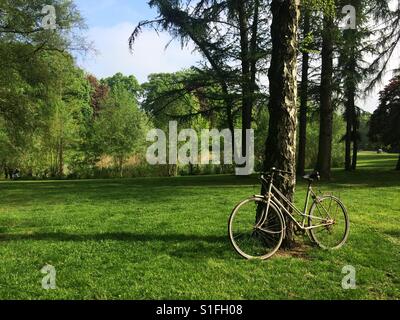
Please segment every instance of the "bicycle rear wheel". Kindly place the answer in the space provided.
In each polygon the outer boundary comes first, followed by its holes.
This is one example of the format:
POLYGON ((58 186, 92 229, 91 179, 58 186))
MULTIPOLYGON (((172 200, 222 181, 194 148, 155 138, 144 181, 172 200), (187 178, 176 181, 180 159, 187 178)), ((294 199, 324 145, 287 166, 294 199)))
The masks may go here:
POLYGON ((229 234, 230 240, 235 250, 243 257, 247 259, 259 259, 264 260, 270 258, 278 250, 282 243, 284 232, 284 222, 281 214, 272 203, 267 211, 267 203, 265 199, 255 197, 245 200, 235 207, 231 215, 229 222, 229 234))
POLYGON ((333 196, 325 196, 318 198, 318 201, 315 201, 310 210, 309 225, 311 228, 309 232, 310 238, 323 249, 338 249, 343 246, 347 240, 349 233, 349 218, 345 207, 339 199, 333 196), (324 226, 317 227, 322 224, 327 224, 324 226))

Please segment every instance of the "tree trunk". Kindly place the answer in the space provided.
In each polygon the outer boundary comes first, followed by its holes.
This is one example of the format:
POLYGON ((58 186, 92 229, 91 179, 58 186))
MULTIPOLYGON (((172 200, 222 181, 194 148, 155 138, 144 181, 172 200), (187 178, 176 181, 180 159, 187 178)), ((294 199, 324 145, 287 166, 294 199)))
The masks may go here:
POLYGON ((259 19, 260 4, 260 0, 254 0, 254 11, 253 16, 252 35, 250 43, 250 53, 251 65, 250 69, 251 75, 251 83, 252 87, 251 91, 252 95, 252 101, 254 104, 254 98, 253 96, 257 89, 256 79, 257 73, 257 63, 259 58, 258 55, 258 41, 259 19))
POLYGON ((344 70, 345 107, 346 128, 345 145, 345 170, 348 171, 355 170, 356 164, 356 155, 354 158, 354 150, 358 150, 358 145, 357 141, 358 133, 357 115, 356 110, 355 101, 357 86, 356 76, 357 72, 356 67, 357 67, 356 54, 356 45, 355 40, 357 31, 350 29, 344 31, 344 35, 345 45, 342 51, 344 70), (353 142, 353 158, 352 155, 352 150, 351 145, 353 142))
MULTIPOLYGON (((353 147, 352 167, 352 169, 354 172, 357 168, 358 152, 358 134, 356 134, 356 137, 354 138, 353 147)), ((357 129, 354 129, 356 133, 357 133, 357 131, 357 129)))
POLYGON ((122 156, 118 156, 118 166, 120 178, 123 178, 123 169, 124 157, 122 156))
POLYGON ((231 132, 232 136, 232 154, 234 155, 236 150, 235 149, 235 137, 234 118, 232 112, 233 107, 233 103, 232 99, 229 94, 228 86, 227 85, 224 81, 220 80, 220 84, 224 97, 224 102, 226 109, 227 117, 228 127, 231 132))
POLYGON ((58 159, 58 175, 60 178, 63 177, 64 173, 64 160, 63 139, 61 138, 59 142, 58 159))
POLYGON ((333 115, 332 94, 333 72, 333 29, 334 23, 332 18, 326 15, 325 14, 324 19, 323 41, 321 57, 322 56, 321 84, 320 89, 320 128, 319 145, 317 165, 317 169, 320 173, 322 177, 329 180, 331 176, 332 141, 333 133, 333 115))
MULTIPOLYGON (((305 173, 306 146, 307 140, 307 126, 308 104, 308 89, 309 83, 308 79, 309 67, 309 53, 305 50, 302 55, 302 74, 300 102, 299 133, 298 161, 297 171, 299 175, 304 175, 305 173)), ((310 31, 310 15, 308 10, 304 13, 303 28, 303 37, 306 37, 310 31)))
MULTIPOLYGON (((356 108, 354 101, 353 102, 353 125, 352 123, 353 129, 352 137, 353 143, 353 149, 352 166, 352 170, 356 171, 357 167, 358 151, 359 137, 358 133, 359 127, 359 113, 357 109, 356 108)), ((355 93, 354 92, 353 99, 355 95, 355 93)))
POLYGON ((346 105, 346 127, 345 146, 345 170, 350 172, 351 168, 351 145, 352 127, 352 123, 350 119, 350 111, 346 105))
POLYGON ((247 151, 246 130, 251 129, 252 116, 253 100, 251 77, 251 60, 249 47, 248 28, 249 24, 248 19, 246 13, 245 5, 245 1, 241 0, 236 1, 237 7, 238 16, 240 31, 240 44, 241 52, 240 52, 242 68, 242 137, 242 156, 246 156, 248 153, 247 151))
MULTIPOLYGON (((354 128, 355 108, 355 90, 353 86, 348 84, 344 84, 347 85, 346 92, 345 113, 346 111, 346 125, 345 148, 345 171, 352 171, 352 154, 351 143, 354 142, 354 130, 357 130, 354 128)), ((351 81, 350 79, 346 82, 351 81)))
MULTIPOLYGON (((298 46, 297 37, 299 14, 299 0, 273 0, 271 5, 273 17, 271 30, 272 50, 271 66, 269 72, 270 96, 269 108, 270 116, 268 137, 266 142, 264 170, 267 171, 275 167, 295 173, 296 161, 296 136, 297 114, 297 50, 298 46)), ((296 180, 295 175, 283 177, 277 176, 276 185, 290 200, 293 200, 296 180)), ((294 243, 294 225, 288 218, 284 247, 292 247, 294 243)))
POLYGON ((192 176, 194 175, 194 166, 190 161, 189 166, 189 175, 192 176))

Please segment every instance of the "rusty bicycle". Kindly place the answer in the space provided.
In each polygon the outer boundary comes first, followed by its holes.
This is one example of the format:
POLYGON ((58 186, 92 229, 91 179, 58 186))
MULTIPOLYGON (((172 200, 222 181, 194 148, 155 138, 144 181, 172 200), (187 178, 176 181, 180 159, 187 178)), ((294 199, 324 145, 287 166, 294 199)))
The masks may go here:
POLYGON ((261 178, 265 195, 255 195, 241 202, 234 208, 230 217, 228 230, 230 240, 236 252, 246 259, 260 259, 265 260, 271 257, 279 250, 286 233, 286 220, 289 219, 293 221, 297 230, 308 234, 312 242, 324 249, 338 249, 344 245, 349 235, 349 219, 347 211, 340 199, 332 195, 317 196, 312 187, 313 182, 321 180, 318 172, 314 172, 303 177, 308 182, 308 186, 304 210, 299 210, 274 184, 274 175, 293 175, 290 172, 274 168, 268 173, 262 173, 261 178), (309 206, 311 198, 313 203, 309 206))

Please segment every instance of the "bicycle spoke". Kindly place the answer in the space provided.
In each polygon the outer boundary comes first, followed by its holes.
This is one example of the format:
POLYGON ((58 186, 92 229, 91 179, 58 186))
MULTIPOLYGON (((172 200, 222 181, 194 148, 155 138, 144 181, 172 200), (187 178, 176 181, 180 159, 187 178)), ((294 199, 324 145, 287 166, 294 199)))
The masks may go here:
POLYGON ((238 234, 234 236, 234 239, 239 239, 240 237, 244 237, 245 236, 242 232, 241 234, 238 234))
MULTIPOLYGON (((322 204, 321 202, 320 204, 319 204, 321 208, 325 211, 326 214, 329 218, 329 213, 328 212, 322 204)), ((322 213, 321 216, 322 218, 322 213)))
POLYGON ((329 218, 331 218, 329 215, 330 210, 332 205, 332 200, 333 202, 332 197, 329 204, 329 207, 327 213, 329 218))
POLYGON ((321 199, 317 204, 316 202, 311 212, 310 223, 310 227, 318 225, 319 221, 313 221, 313 213, 321 214, 322 209, 326 212, 326 217, 324 220, 327 222, 334 219, 334 223, 328 223, 324 226, 310 229, 310 233, 313 240, 319 244, 322 248, 339 248, 346 240, 348 232, 348 224, 346 212, 343 209, 338 200, 330 196, 321 199))
POLYGON ((245 201, 236 208, 231 217, 229 229, 232 244, 238 253, 247 258, 253 258, 257 257, 265 259, 274 253, 279 247, 282 241, 283 235, 283 222, 276 210, 272 206, 267 210, 267 205, 263 199, 254 198, 245 201))

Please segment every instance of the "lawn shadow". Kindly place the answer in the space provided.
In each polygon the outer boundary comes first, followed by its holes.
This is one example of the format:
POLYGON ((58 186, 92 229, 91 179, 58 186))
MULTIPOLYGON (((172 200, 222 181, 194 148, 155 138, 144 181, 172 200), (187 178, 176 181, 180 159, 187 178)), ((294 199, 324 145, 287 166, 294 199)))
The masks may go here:
POLYGON ((385 231, 384 233, 392 237, 400 238, 400 230, 398 229, 393 229, 391 230, 385 231))
POLYGON ((61 233, 43 233, 21 234, 0 234, 0 242, 29 241, 43 241, 66 242, 92 242, 111 241, 124 242, 141 243, 150 247, 155 253, 164 253, 181 258, 197 258, 202 259, 207 258, 217 258, 231 252, 229 249, 229 243, 227 236, 217 235, 163 234, 148 234, 128 232, 116 232, 85 234, 78 234, 59 232, 61 233), (162 244, 160 247, 160 241, 162 244))
POLYGON ((105 202, 110 201, 126 201, 147 202, 153 200, 155 192, 159 201, 175 198, 171 190, 177 190, 177 194, 187 197, 199 194, 198 188, 205 188, 226 189, 253 186, 258 184, 257 177, 253 176, 246 177, 227 175, 219 176, 198 176, 182 177, 160 178, 146 178, 103 180, 76 180, 54 181, 42 181, 0 182, 0 189, 2 192, 0 199, 3 206, 20 204, 31 205, 32 202, 43 204, 49 204, 70 202, 74 203, 83 199, 91 203, 105 202))
POLYGON ((104 241, 108 240, 115 241, 150 242, 153 241, 176 242, 187 241, 203 241, 212 243, 226 241, 227 237, 225 236, 211 235, 196 235, 174 234, 147 234, 128 232, 111 232, 105 233, 83 234, 78 234, 59 232, 55 233, 43 233, 21 234, 6 234, 0 235, 0 241, 19 241, 23 240, 46 241, 77 242, 92 241, 104 241))

